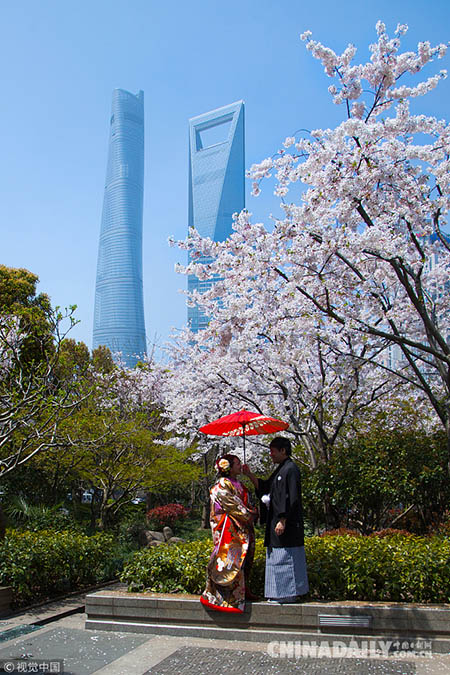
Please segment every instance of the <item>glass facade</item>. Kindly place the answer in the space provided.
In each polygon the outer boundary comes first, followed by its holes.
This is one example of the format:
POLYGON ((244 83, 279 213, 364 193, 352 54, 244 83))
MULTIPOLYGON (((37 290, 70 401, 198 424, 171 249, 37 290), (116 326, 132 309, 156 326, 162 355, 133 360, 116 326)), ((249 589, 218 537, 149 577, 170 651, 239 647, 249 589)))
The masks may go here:
POLYGON ((104 344, 115 354, 120 353, 120 360, 128 367, 133 367, 146 351, 146 343, 143 296, 142 252, 144 156, 144 95, 142 91, 135 95, 117 88, 113 93, 107 169, 99 245, 96 284, 93 336, 93 349, 104 344))
MULTIPOLYGON (((232 232, 232 214, 241 211, 245 206, 244 102, 240 101, 190 119, 189 124, 189 210, 188 221, 189 227, 193 227, 204 237, 208 237, 216 241, 224 241, 232 232)), ((188 324, 194 332, 202 329, 208 324, 208 318, 196 307, 188 307, 188 324)), ((188 291, 205 292, 215 281, 200 281, 191 274, 188 278, 188 291)), ((195 259, 206 264, 211 261, 204 257, 195 259)))

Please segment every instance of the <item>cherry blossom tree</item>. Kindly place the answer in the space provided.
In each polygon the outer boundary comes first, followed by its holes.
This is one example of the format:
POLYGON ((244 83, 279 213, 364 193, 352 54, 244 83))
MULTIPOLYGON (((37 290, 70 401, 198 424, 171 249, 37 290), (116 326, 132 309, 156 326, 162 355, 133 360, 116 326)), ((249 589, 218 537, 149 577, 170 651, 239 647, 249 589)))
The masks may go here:
MULTIPOLYGON (((297 314, 293 304, 287 314, 286 306, 278 301, 282 288, 276 275, 269 284, 265 277, 254 278, 250 272, 249 281, 253 290, 251 302, 239 289, 239 284, 223 279, 214 292, 220 296, 207 301, 204 295, 197 300, 211 317, 208 328, 195 334, 188 331, 180 337, 174 350, 172 372, 166 379, 166 405, 171 421, 168 428, 174 431, 184 430, 188 438, 193 439, 199 427, 207 421, 242 407, 246 407, 281 417, 290 423, 290 431, 306 450, 308 465, 314 468, 320 463, 329 461, 333 448, 344 431, 350 432, 357 422, 368 424, 372 416, 379 412, 381 402, 388 398, 392 412, 409 397, 415 400, 409 407, 417 409, 415 393, 390 373, 369 367, 370 353, 364 341, 350 338, 341 327, 335 328, 331 323, 314 325, 308 316, 297 314)), ((205 439, 201 445, 211 447, 212 439, 205 439)), ((239 283, 244 283, 242 270, 239 283)))
MULTIPOLYGON (((183 271, 203 279, 221 278, 205 295, 192 294, 189 301, 200 305, 211 318, 210 326, 198 342, 197 361, 209 360, 208 350, 226 349, 228 358, 240 345, 240 359, 245 363, 246 350, 254 356, 257 343, 248 343, 248 325, 270 317, 271 330, 278 323, 285 334, 289 319, 296 323, 291 342, 320 345, 320 355, 334 353, 338 358, 333 366, 327 361, 325 371, 329 377, 341 363, 347 377, 346 391, 350 390, 355 366, 361 374, 366 363, 364 381, 374 393, 394 381, 404 384, 424 414, 430 407, 445 430, 450 444, 449 264, 450 244, 445 232, 449 204, 450 166, 450 127, 446 122, 409 112, 409 100, 429 93, 446 75, 445 70, 415 83, 414 78, 435 59, 445 56, 446 45, 433 46, 422 41, 415 51, 400 52, 400 42, 408 27, 400 24, 390 39, 383 23, 377 22, 378 41, 372 45, 370 62, 354 65, 356 50, 351 44, 340 55, 313 39, 308 31, 301 36, 311 54, 321 62, 327 75, 336 81, 329 89, 334 103, 343 107, 344 119, 335 129, 319 129, 287 137, 280 152, 250 169, 256 196, 263 180, 275 175, 275 194, 282 198, 282 216, 269 226, 252 222, 250 214, 244 211, 236 218, 233 235, 226 242, 212 242, 193 231, 181 246, 191 251, 191 263, 183 271), (393 363, 386 362, 386 350, 395 346, 401 356, 393 363), (195 253, 213 259, 208 265, 195 262, 195 253)), ((254 391, 253 372, 248 363, 222 395, 226 397, 238 381, 240 390, 254 391)), ((253 327, 268 366, 268 346, 275 337, 253 327)), ((344 395, 330 390, 329 404, 347 406, 344 395)), ((272 370, 281 373, 280 382, 287 381, 282 368, 286 351, 272 370)), ((297 358, 301 375, 310 384, 314 379, 297 358)), ((321 355, 315 373, 320 372, 321 355)), ((215 367, 208 367, 211 378, 215 367)))

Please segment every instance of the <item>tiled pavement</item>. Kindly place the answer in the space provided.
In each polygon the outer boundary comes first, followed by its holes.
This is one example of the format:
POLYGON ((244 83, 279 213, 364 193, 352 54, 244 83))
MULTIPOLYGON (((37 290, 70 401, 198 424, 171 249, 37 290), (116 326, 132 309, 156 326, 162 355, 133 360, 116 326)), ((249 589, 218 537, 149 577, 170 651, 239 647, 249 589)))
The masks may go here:
POLYGON ((308 658, 300 660, 285 659, 281 661, 272 658, 266 653, 258 653, 240 650, 235 651, 194 647, 187 647, 178 650, 159 664, 146 672, 159 675, 171 675, 175 673, 214 673, 218 675, 240 674, 245 675, 259 675, 263 673, 271 673, 282 675, 293 673, 313 675, 329 674, 362 675, 379 675, 389 673, 403 675, 416 674, 415 666, 411 663, 382 661, 372 661, 364 659, 330 658, 325 660, 321 658, 308 658))

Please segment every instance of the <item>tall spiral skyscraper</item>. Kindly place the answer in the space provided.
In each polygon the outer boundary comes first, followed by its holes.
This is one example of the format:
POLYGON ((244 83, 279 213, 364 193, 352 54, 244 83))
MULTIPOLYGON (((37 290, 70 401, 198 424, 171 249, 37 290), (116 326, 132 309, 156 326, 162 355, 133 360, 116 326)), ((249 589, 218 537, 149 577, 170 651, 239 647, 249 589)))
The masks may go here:
POLYGON ((117 88, 113 93, 107 170, 100 235, 96 283, 93 337, 93 348, 103 345, 107 346, 113 354, 120 353, 120 360, 128 367, 133 367, 146 351, 146 343, 143 296, 142 251, 143 212, 144 146, 144 95, 141 90, 136 95, 117 88))

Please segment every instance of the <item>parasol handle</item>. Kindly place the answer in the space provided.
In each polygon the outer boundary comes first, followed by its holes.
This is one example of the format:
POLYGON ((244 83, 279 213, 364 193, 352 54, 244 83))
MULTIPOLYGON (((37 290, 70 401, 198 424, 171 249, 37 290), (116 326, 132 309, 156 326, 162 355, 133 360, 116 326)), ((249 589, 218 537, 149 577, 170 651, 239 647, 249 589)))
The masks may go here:
POLYGON ((243 432, 243 452, 244 464, 246 464, 246 457, 245 438, 245 425, 246 427, 245 421, 243 424, 242 422, 243 432))

